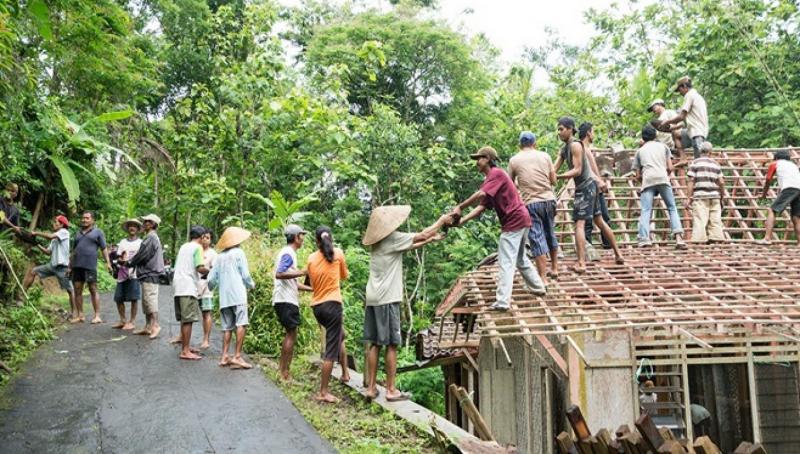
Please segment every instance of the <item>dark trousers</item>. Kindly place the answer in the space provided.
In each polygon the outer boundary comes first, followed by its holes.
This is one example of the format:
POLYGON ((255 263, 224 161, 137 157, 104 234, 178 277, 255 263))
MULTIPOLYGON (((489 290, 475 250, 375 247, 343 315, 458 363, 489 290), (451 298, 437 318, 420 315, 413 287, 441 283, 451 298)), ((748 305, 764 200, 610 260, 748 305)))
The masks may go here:
MULTIPOLYGON (((611 220, 607 204, 606 199, 603 193, 601 192, 598 197, 598 201, 602 217, 605 222, 610 225, 611 220)), ((585 227, 585 234, 587 243, 592 243, 592 235, 594 227, 594 222, 586 222, 585 227)), ((602 243, 604 249, 611 249, 611 245, 607 239, 601 233, 600 235, 602 243)))

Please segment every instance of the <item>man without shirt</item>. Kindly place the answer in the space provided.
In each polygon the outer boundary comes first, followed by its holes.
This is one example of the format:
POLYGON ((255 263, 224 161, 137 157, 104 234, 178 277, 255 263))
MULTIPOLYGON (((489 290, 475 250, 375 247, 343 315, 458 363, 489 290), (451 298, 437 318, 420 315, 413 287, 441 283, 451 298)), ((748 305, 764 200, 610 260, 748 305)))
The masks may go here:
POLYGON ((582 142, 575 140, 574 136, 576 132, 574 119, 567 117, 563 117, 558 120, 557 129, 559 137, 565 144, 560 153, 555 166, 557 172, 565 161, 569 170, 563 174, 557 175, 557 179, 573 179, 575 187, 573 206, 573 215, 577 263, 573 270, 576 274, 582 274, 586 272, 585 264, 586 250, 585 223, 594 222, 608 241, 615 254, 615 260, 617 264, 624 264, 624 260, 618 247, 612 230, 603 219, 598 200, 598 186, 590 167, 589 161, 582 142))
POLYGON ((40 232, 30 232, 34 236, 38 236, 51 240, 47 249, 37 244, 40 251, 50 256, 49 263, 35 267, 27 272, 23 282, 23 287, 26 291, 33 283, 37 275, 42 279, 52 276, 56 277, 61 288, 67 292, 71 309, 70 323, 75 323, 84 320, 83 315, 78 309, 75 300, 74 288, 72 283, 67 275, 70 255, 70 234, 68 230, 69 222, 65 216, 60 215, 53 218, 52 233, 40 232))
POLYGON ((532 226, 528 233, 528 238, 536 267, 539 274, 544 280, 544 276, 558 279, 558 243, 555 230, 556 201, 552 186, 556 183, 556 174, 551 157, 546 153, 536 149, 536 137, 531 131, 525 131, 520 134, 519 143, 519 152, 509 160, 508 176, 517 185, 519 192, 531 218, 532 226), (551 269, 547 272, 547 257, 548 253, 551 261, 551 269))
POLYGON ((148 335, 151 340, 157 338, 161 330, 158 320, 159 304, 159 286, 160 279, 164 272, 163 250, 157 230, 161 222, 160 218, 154 214, 149 214, 141 218, 145 236, 136 255, 126 264, 134 269, 142 290, 142 310, 145 315, 146 323, 142 329, 134 330, 131 334, 142 335, 148 335))
POLYGON ((287 245, 277 254, 275 264, 276 268, 273 285, 273 307, 278 318, 285 331, 281 347, 279 371, 280 377, 285 381, 289 381, 291 377, 290 372, 290 367, 293 355, 293 350, 297 337, 297 329, 301 323, 299 295, 299 290, 312 291, 310 287, 299 282, 298 278, 307 276, 306 271, 299 269, 296 252, 302 248, 305 236, 308 232, 298 225, 290 224, 283 230, 287 245))
POLYGON ((499 168, 497 163, 499 159, 496 151, 491 147, 486 146, 469 156, 476 161, 477 170, 484 175, 484 180, 479 189, 454 209, 453 214, 460 217, 462 209, 478 203, 480 204, 461 219, 459 226, 477 217, 488 208, 495 211, 501 226, 501 232, 498 244, 498 257, 499 273, 496 292, 496 301, 490 306, 489 310, 507 311, 510 307, 514 278, 515 265, 522 276, 529 291, 538 296, 543 296, 547 293, 545 284, 528 258, 525 249, 525 241, 532 223, 530 216, 516 188, 506 172, 499 168))
POLYGON ((404 282, 403 275, 403 254, 441 238, 436 234, 441 227, 451 222, 450 216, 444 214, 435 223, 419 233, 404 233, 396 230, 406 221, 411 210, 410 206, 384 206, 375 208, 372 212, 362 243, 366 246, 370 246, 370 269, 366 292, 366 302, 363 340, 368 344, 367 361, 367 396, 374 399, 377 395, 376 378, 380 349, 385 346, 386 392, 386 401, 406 400, 411 396, 396 389, 397 347, 401 344, 400 307, 403 297, 404 282))
POLYGON ((190 228, 189 241, 180 247, 175 262, 175 274, 173 280, 174 307, 176 320, 181 323, 180 334, 181 350, 178 358, 188 360, 198 360, 203 358, 196 354, 190 346, 193 323, 199 321, 201 317, 198 296, 198 289, 201 275, 207 275, 208 271, 203 262, 203 250, 200 242, 206 231, 204 227, 196 225, 190 228))
POLYGON ((89 211, 82 213, 81 222, 81 229, 76 235, 70 262, 70 268, 71 278, 74 285, 76 301, 79 314, 83 314, 83 293, 84 285, 88 284, 91 301, 94 312, 94 316, 91 321, 92 325, 101 323, 99 295, 97 289, 97 273, 98 251, 102 252, 108 273, 113 274, 111 262, 105 236, 102 230, 95 226, 95 214, 89 211))
POLYGON ((684 76, 677 81, 675 91, 684 96, 684 103, 677 115, 671 119, 661 122, 659 129, 663 132, 672 132, 675 127, 685 120, 687 127, 687 131, 694 153, 694 159, 700 158, 700 146, 708 139, 709 126, 706 101, 692 86, 692 81, 688 76, 684 76))

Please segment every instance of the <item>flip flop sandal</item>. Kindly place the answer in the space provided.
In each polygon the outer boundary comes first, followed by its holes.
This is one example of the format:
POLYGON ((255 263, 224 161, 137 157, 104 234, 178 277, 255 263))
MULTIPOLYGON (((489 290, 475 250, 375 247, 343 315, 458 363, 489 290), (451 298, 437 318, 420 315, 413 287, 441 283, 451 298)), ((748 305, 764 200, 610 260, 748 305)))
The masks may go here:
POLYGON ((394 402, 410 400, 411 398, 411 394, 406 392, 400 392, 400 395, 399 395, 395 397, 388 397, 387 395, 386 400, 389 402, 394 402))

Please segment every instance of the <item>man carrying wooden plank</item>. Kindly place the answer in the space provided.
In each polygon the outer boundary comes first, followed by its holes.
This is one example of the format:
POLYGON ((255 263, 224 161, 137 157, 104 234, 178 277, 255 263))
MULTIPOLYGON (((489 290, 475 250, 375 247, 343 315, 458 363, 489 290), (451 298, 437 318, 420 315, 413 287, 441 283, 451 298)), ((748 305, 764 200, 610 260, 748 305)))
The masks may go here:
POLYGON ((510 303, 513 286, 515 264, 529 289, 535 295, 543 296, 547 293, 545 285, 525 253, 525 240, 532 224, 530 216, 513 182, 505 171, 499 168, 497 163, 499 159, 496 151, 491 147, 486 146, 470 156, 476 163, 477 169, 486 176, 479 190, 455 208, 453 214, 460 216, 461 210, 479 202, 478 206, 460 220, 460 226, 477 217, 487 208, 492 209, 496 212, 501 225, 501 233, 498 246, 498 257, 499 273, 496 291, 496 301, 491 305, 490 310, 507 311, 510 307, 510 303))
POLYGON ((403 275, 403 254, 443 238, 437 233, 441 227, 451 224, 453 219, 448 215, 443 215, 435 223, 419 233, 404 233, 396 230, 407 220, 411 210, 410 205, 377 207, 373 210, 362 243, 371 247, 369 280, 367 284, 364 329, 364 341, 368 344, 367 361, 367 397, 374 399, 378 394, 376 382, 379 352, 382 346, 386 348, 385 358, 387 401, 395 401, 406 400, 411 396, 396 389, 397 347, 401 344, 400 305, 403 299, 404 280, 403 275))

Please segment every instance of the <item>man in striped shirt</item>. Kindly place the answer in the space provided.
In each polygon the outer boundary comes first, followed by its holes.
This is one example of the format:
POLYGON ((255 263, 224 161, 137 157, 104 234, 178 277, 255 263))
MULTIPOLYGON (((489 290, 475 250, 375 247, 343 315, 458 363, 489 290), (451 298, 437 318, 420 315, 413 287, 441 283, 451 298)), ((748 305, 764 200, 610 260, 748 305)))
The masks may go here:
POLYGON ((709 156, 713 146, 708 142, 704 142, 700 147, 700 157, 696 158, 690 165, 687 174, 689 178, 688 185, 688 196, 693 215, 692 226, 692 242, 720 242, 725 241, 721 216, 721 209, 724 192, 724 181, 719 164, 709 156))

